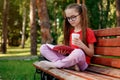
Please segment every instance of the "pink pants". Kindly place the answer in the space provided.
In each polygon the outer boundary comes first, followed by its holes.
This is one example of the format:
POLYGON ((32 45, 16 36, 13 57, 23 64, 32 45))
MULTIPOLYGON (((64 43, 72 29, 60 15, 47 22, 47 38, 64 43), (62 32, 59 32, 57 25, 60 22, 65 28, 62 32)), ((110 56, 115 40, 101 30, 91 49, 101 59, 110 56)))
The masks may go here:
POLYGON ((54 51, 51 49, 45 44, 43 44, 40 48, 41 55, 43 56, 50 61, 54 63, 54 65, 58 68, 67 68, 72 66, 76 64, 78 65, 81 71, 84 71, 88 66, 88 64, 86 62, 85 53, 80 49, 76 49, 71 52, 70 55, 66 56, 61 55, 63 54, 58 53, 55 51, 54 51))

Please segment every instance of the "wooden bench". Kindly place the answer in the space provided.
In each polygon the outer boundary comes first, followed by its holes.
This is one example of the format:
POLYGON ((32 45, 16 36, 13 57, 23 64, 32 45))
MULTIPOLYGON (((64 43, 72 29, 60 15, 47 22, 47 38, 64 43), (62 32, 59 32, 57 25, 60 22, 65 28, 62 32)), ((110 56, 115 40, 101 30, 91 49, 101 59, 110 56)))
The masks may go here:
MULTIPOLYGON (((37 62, 33 63, 34 67, 35 65, 36 71, 36 72, 41 71, 39 72, 43 72, 45 73, 40 76, 42 76, 46 74, 50 75, 54 77, 54 79, 50 79, 50 77, 46 77, 46 79, 44 80, 120 80, 120 27, 115 27, 117 28, 102 29, 96 30, 94 31, 97 39, 97 43, 95 45, 95 54, 92 59, 91 63, 87 69, 88 70, 82 71, 84 72, 79 72, 71 70, 65 69, 48 69, 44 68, 44 65, 38 65, 37 62)), ((43 80, 45 79, 40 79, 43 80)))

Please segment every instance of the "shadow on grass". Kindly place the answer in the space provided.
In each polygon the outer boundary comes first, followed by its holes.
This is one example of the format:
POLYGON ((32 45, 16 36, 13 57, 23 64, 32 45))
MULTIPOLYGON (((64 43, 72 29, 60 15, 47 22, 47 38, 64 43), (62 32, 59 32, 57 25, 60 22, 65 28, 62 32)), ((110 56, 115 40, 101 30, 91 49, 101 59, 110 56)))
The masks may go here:
MULTIPOLYGON (((19 47, 11 47, 7 48, 7 53, 6 54, 2 54, 0 51, 0 58, 3 57, 10 57, 19 56, 17 57, 22 56, 30 56, 31 55, 30 48, 30 47, 21 48, 19 47)), ((39 49, 39 48, 38 46, 37 52, 38 56, 40 54, 39 49)))
POLYGON ((30 54, 30 50, 26 50, 22 51, 8 51, 8 53, 13 54, 19 53, 17 54, 22 53, 28 53, 29 52, 30 54))

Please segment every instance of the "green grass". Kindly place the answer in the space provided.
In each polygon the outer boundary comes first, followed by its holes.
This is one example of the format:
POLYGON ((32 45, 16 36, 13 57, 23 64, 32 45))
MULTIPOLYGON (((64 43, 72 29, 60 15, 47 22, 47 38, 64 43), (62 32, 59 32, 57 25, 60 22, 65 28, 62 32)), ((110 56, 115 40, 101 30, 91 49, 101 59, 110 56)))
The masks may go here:
MULTIPOLYGON (((34 80, 34 75, 35 69, 32 64, 33 64, 34 61, 37 61, 35 60, 31 60, 27 61, 23 60, 3 60, 1 61, 0 62, 0 74, 3 80, 34 80)), ((37 76, 38 79, 37 80, 39 79, 39 76, 37 76)))
MULTIPOLYGON (((11 47, 11 48, 9 47, 6 54, 4 54, 0 53, 0 80, 34 80, 34 76, 35 68, 33 65, 33 62, 37 61, 38 59, 37 57, 28 59, 25 58, 34 57, 30 55, 30 48, 26 48, 22 49, 19 47, 11 47)), ((39 73, 36 77, 36 80, 40 80, 40 78, 39 73)), ((38 52, 39 54, 39 49, 38 52)))

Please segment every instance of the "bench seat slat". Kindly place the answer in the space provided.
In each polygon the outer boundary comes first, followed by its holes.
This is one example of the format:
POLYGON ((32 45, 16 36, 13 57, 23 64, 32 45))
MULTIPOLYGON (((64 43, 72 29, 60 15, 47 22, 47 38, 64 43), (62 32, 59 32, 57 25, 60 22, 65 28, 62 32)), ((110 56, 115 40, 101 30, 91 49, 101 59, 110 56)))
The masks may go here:
POLYGON ((118 80, 120 79, 109 76, 101 75, 102 74, 97 74, 90 72, 86 71, 82 72, 72 71, 74 70, 62 69, 48 69, 43 66, 45 65, 39 65, 38 61, 37 63, 36 61, 33 65, 38 69, 39 69, 57 78, 60 80, 118 80))
POLYGON ((91 80, 112 80, 110 79, 115 80, 120 80, 118 78, 114 78, 109 76, 101 75, 103 74, 98 74, 91 72, 88 71, 80 72, 70 70, 64 69, 64 71, 66 71, 74 75, 77 75, 78 76, 87 78, 91 80), (87 75, 87 76, 86 77, 86 75, 87 75))
POLYGON ((39 62, 36 62, 32 64, 36 67, 36 68, 41 70, 59 79, 60 80, 75 80, 73 79, 78 80, 89 80, 81 77, 79 77, 75 75, 73 75, 69 73, 63 71, 59 69, 49 69, 44 67, 46 66, 42 65, 39 65, 39 62))
POLYGON ((103 65, 109 66, 113 67, 120 68, 120 59, 114 58, 108 58, 95 56, 92 58, 92 63, 103 65))
POLYGON ((120 33, 120 27, 116 27, 116 28, 102 29, 94 31, 96 36, 111 36, 118 35, 119 37, 120 33))
POLYGON ((120 47, 95 47, 95 54, 105 55, 116 56, 120 56, 120 47))
POLYGON ((120 38, 113 38, 111 39, 98 39, 96 45, 98 46, 102 46, 106 47, 107 46, 111 46, 115 47, 120 46, 120 38))
POLYGON ((113 77, 118 78, 120 79, 120 69, 117 69, 103 66, 94 65, 90 65, 87 69, 88 71, 93 72, 100 74, 101 74, 113 77))

